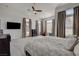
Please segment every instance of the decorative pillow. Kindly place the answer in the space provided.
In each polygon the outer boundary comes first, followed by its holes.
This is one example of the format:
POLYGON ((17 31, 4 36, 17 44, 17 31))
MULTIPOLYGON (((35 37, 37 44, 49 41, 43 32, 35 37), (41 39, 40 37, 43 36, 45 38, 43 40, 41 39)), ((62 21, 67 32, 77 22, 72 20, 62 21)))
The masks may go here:
POLYGON ((68 38, 70 39, 66 38, 65 39, 62 44, 63 44, 66 49, 72 51, 73 51, 74 47, 76 44, 78 40, 76 39, 78 38, 68 38))
POLYGON ((73 51, 75 46, 77 45, 78 41, 77 37, 70 49, 72 51, 73 51))
POLYGON ((79 56, 79 43, 74 47, 74 51, 73 51, 76 56, 79 56))
POLYGON ((73 51, 74 47, 76 44, 77 41, 78 41, 77 36, 74 35, 72 37, 62 38, 61 37, 56 37, 54 36, 53 38, 52 36, 46 36, 46 37, 43 37, 51 41, 51 42, 56 42, 57 46, 60 46, 61 48, 64 48, 70 51, 73 51), (62 45, 61 47, 60 45, 62 45), (59 44, 61 44, 59 45, 59 44))

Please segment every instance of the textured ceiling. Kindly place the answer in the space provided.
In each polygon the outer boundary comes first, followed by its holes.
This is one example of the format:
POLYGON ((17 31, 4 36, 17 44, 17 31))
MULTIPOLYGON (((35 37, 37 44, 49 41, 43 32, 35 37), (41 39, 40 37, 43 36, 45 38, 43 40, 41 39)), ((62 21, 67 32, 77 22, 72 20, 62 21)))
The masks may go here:
POLYGON ((36 18, 37 19, 50 17, 55 15, 55 9, 57 6, 61 6, 65 4, 63 3, 34 3, 36 4, 32 3, 3 3, 5 4, 0 4, 0 8, 1 7, 13 8, 22 12, 23 13, 25 13, 23 14, 29 16, 27 17, 36 18), (36 9, 41 9, 43 11, 41 12, 40 12, 35 15, 32 10, 32 8, 33 4, 36 9))

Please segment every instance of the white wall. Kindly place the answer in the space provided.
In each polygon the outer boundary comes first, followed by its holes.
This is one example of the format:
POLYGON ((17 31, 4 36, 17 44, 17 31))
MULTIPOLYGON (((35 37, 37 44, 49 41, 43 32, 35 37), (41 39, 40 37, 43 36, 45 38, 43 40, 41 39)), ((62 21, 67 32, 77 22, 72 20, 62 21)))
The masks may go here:
POLYGON ((15 39, 23 37, 22 36, 22 27, 21 25, 21 29, 7 29, 7 21, 10 22, 16 22, 21 23, 22 26, 22 20, 20 19, 10 19, 4 18, 0 18, 1 24, 1 29, 3 29, 3 33, 6 34, 10 34, 12 39, 15 39))
POLYGON ((39 19, 37 17, 33 17, 36 15, 31 15, 29 18, 28 12, 24 11, 14 7, 2 5, 0 3, 0 22, 1 26, 0 24, 0 29, 3 29, 3 33, 6 34, 10 34, 12 39, 15 39, 23 37, 22 36, 22 21, 24 17, 27 18, 32 19, 32 29, 35 29, 35 21, 39 19), (6 26, 7 22, 7 21, 12 22, 17 22, 21 23, 21 29, 8 29, 6 28, 7 24, 6 26))
POLYGON ((22 21, 23 17, 26 17, 24 13, 16 9, 14 9, 7 7, 9 8, 5 7, 0 7, 0 27, 1 25, 0 29, 3 29, 3 33, 6 34, 10 34, 12 39, 15 39, 23 37, 22 36, 22 27, 21 25, 21 29, 9 29, 5 28, 7 27, 6 23, 7 25, 7 21, 12 22, 17 22, 21 23, 22 26, 22 21))
POLYGON ((58 14, 57 16, 58 12, 66 10, 72 8, 79 6, 79 3, 68 3, 63 6, 58 6, 55 11, 55 35, 57 35, 57 18, 58 14))

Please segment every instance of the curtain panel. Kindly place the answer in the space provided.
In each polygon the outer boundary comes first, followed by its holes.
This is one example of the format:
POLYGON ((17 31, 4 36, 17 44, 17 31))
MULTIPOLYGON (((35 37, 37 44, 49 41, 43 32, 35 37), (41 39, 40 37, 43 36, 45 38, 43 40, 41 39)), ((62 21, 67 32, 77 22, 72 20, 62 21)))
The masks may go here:
POLYGON ((22 25, 22 38, 26 37, 26 18, 23 18, 22 25))
POLYGON ((73 30, 73 34, 79 36, 79 6, 77 7, 75 7, 74 10, 74 22, 73 25, 74 23, 73 27, 74 25, 73 30))
POLYGON ((41 21, 41 36, 43 33, 43 21, 41 21))
POLYGON ((47 21, 45 21, 45 37, 47 34, 47 21))
POLYGON ((30 18, 29 21, 29 36, 32 36, 32 22, 30 18))
POLYGON ((64 11, 60 12, 58 14, 57 27, 57 36, 60 37, 65 37, 65 24, 66 16, 66 12, 64 11))
POLYGON ((23 18, 22 25, 22 36, 23 38, 27 36, 26 31, 27 33, 27 27, 29 30, 29 36, 32 36, 32 25, 31 27, 32 23, 30 18, 29 21, 29 27, 26 26, 27 20, 26 18, 23 18))
POLYGON ((39 31, 38 22, 36 19, 36 27, 35 25, 36 29, 36 35, 39 35, 39 31))
POLYGON ((53 19, 52 22, 52 33, 54 37, 55 34, 55 19, 53 19))

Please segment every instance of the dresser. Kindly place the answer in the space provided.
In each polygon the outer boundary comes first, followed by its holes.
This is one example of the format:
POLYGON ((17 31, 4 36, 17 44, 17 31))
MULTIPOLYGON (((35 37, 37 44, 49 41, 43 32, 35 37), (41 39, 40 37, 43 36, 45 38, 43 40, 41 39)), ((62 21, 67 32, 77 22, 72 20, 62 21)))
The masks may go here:
POLYGON ((0 35, 0 56, 10 56, 10 44, 11 38, 9 34, 2 34, 4 35, 0 35))

